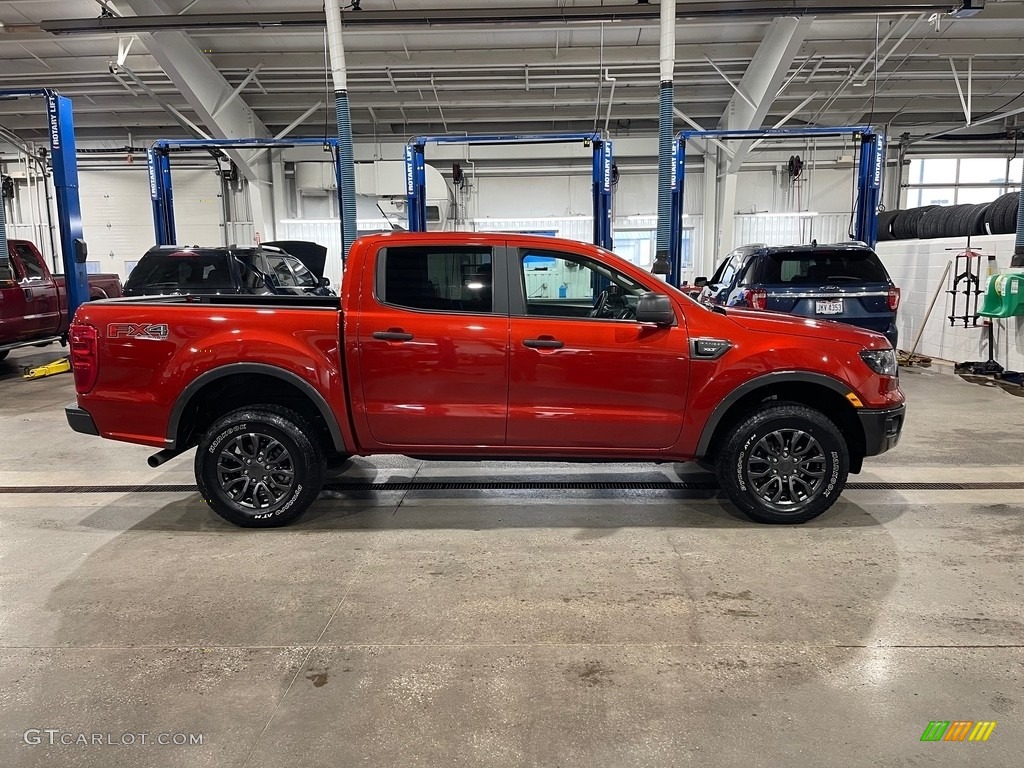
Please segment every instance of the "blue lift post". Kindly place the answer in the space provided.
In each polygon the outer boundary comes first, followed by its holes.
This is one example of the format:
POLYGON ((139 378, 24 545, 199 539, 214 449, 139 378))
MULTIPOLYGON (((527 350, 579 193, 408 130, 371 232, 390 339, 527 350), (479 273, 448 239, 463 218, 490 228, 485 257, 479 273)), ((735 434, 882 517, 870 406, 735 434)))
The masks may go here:
POLYGON ((79 306, 90 299, 85 261, 87 253, 83 237, 72 107, 71 99, 51 89, 14 89, 0 91, 0 99, 7 99, 27 97, 42 97, 45 102, 58 223, 66 287, 68 294, 68 316, 72 317, 79 306))
POLYGON ((427 231, 425 148, 426 144, 467 144, 490 145, 521 144, 582 143, 593 147, 592 190, 594 215, 593 242, 607 249, 612 250, 612 168, 613 164, 612 143, 599 133, 554 133, 544 134, 442 135, 416 137, 409 141, 405 150, 406 178, 408 211, 408 227, 410 231, 427 231))
POLYGON ((682 220, 684 195, 686 144, 690 138, 762 139, 843 136, 852 136, 861 142, 857 174, 858 191, 853 219, 853 238, 874 247, 877 241, 877 222, 885 164, 886 138, 870 126, 849 126, 845 127, 815 127, 748 130, 685 130, 678 133, 673 146, 673 172, 671 182, 670 272, 667 282, 678 288, 681 278, 682 220))
MULTIPOLYGON (((338 191, 341 243, 345 243, 344 218, 341 208, 341 166, 337 149, 338 141, 336 137, 302 137, 285 139, 258 138, 244 139, 158 139, 149 149, 147 155, 154 225, 157 245, 177 245, 173 201, 170 155, 173 150, 274 149, 278 149, 296 146, 319 146, 331 149, 338 191)), ((347 254, 342 252, 343 263, 347 254)))

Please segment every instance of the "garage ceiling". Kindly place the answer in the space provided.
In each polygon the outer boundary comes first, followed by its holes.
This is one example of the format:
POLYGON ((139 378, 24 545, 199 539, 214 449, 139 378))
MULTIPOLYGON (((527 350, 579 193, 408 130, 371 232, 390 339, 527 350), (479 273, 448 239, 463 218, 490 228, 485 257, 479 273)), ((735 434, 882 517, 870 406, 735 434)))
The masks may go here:
MULTIPOLYGON (((657 19, 574 22, 505 21, 496 25, 426 23, 429 9, 496 9, 481 0, 362 0, 362 13, 402 10, 403 20, 383 25, 353 24, 345 30, 355 136, 404 139, 419 133, 588 130, 604 122, 611 89, 604 72, 616 80, 609 123, 613 135, 650 136, 657 128, 658 34, 657 19)), ((975 18, 934 17, 918 3, 888 3, 895 10, 881 15, 856 13, 856 9, 881 4, 848 1, 846 15, 817 15, 765 120, 772 125, 801 106, 789 123, 849 124, 870 121, 889 126, 889 132, 920 135, 965 124, 964 103, 969 98, 974 121, 1023 107, 1021 40, 1024 36, 1024 0, 991 0, 975 18), (962 101, 953 68, 959 73, 962 101)), ((112 75, 110 65, 133 36, 100 31, 55 36, 41 28, 44 20, 98 17, 102 4, 118 15, 133 15, 127 0, 20 0, 0 3, 0 49, 4 88, 52 87, 75 98, 76 126, 82 137, 123 142, 128 137, 183 136, 183 130, 155 99, 125 77, 112 75)), ((280 132, 318 102, 333 103, 325 77, 324 31, 317 26, 186 30, 191 40, 233 86, 259 68, 240 94, 270 131, 280 132)), ((677 32, 676 103, 680 110, 706 127, 714 127, 735 93, 732 83, 739 83, 772 18, 723 16, 680 20, 677 32)), ((199 120, 148 51, 144 35, 133 42, 123 63, 163 100, 194 121, 199 120)), ((195 14, 231 13, 244 23, 281 9, 280 0, 162 0, 162 7, 186 20, 195 14)), ((24 112, 24 103, 0 101, 0 125, 30 140, 44 137, 42 115, 24 112)), ((550 9, 600 5, 610 13, 635 8, 638 3, 591 0, 505 3, 510 8, 550 9)), ((326 106, 313 111, 296 132, 316 135, 333 119, 326 106)), ((983 124, 979 132, 1002 132, 1024 114, 983 124)), ((287 4, 288 11, 319 12, 321 1, 297 0, 287 4)))

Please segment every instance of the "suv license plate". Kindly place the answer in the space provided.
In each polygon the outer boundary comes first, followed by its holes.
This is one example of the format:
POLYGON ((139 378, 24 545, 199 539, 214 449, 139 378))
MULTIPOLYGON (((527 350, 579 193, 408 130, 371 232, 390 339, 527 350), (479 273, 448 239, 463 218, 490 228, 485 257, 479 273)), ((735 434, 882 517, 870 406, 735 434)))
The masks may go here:
POLYGON ((837 315, 843 313, 843 300, 835 300, 833 301, 816 301, 816 313, 823 315, 837 315))

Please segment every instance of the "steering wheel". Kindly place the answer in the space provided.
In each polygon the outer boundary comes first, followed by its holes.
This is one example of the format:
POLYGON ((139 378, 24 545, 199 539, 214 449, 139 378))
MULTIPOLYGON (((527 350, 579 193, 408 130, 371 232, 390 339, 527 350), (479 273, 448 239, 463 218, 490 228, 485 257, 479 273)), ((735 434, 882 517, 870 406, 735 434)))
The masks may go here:
POLYGON ((630 319, 635 316, 635 310, 627 304, 625 296, 621 287, 615 284, 611 284, 600 293, 589 315, 592 318, 615 319, 630 319))

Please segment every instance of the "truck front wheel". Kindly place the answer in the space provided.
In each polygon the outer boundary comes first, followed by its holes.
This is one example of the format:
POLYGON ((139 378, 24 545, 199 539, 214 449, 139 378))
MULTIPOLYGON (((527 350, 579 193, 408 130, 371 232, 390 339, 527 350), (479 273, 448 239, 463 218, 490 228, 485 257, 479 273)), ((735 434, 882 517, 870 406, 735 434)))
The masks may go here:
POLYGON ((211 508, 224 519, 242 527, 273 527, 285 525, 298 519, 316 499, 324 481, 324 458, 319 444, 310 438, 316 431, 300 415, 286 408, 269 405, 260 405, 237 410, 222 417, 206 431, 196 451, 195 473, 200 492, 211 508))
POLYGON ((848 476, 850 459, 847 443, 835 424, 821 412, 796 403, 770 402, 763 405, 744 419, 731 433, 718 455, 718 475, 722 488, 737 507, 756 522, 790 524, 803 523, 820 515, 835 503, 844 487, 848 476))

